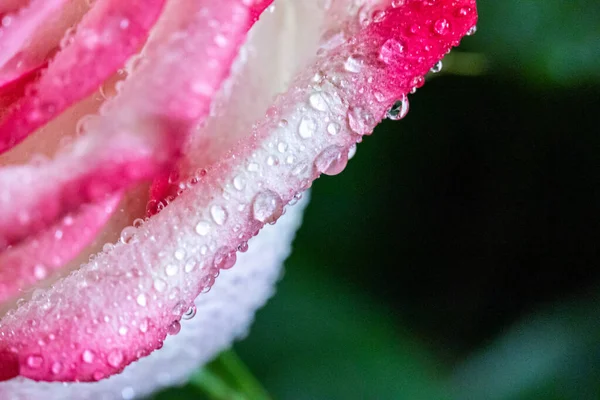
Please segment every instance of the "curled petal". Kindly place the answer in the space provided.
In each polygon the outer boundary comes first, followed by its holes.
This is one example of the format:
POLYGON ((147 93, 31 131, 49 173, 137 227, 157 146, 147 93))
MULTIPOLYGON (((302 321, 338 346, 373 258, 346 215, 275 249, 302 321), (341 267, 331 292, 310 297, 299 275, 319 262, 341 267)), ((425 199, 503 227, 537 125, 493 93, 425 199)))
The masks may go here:
POLYGON ((11 148, 74 103, 95 91, 103 82, 120 68, 130 56, 137 52, 146 39, 149 31, 156 21, 164 5, 165 0, 99 0, 78 26, 77 31, 66 46, 59 52, 41 77, 11 109, 0 122, 0 153, 11 148))
POLYGON ((56 160, 40 165, 12 166, 0 169, 0 186, 4 189, 0 196, 0 248, 17 243, 33 232, 52 224, 60 217, 86 203, 101 201, 109 194, 129 187, 140 180, 150 179, 166 169, 177 157, 191 127, 207 115, 212 97, 229 73, 231 64, 249 28, 249 10, 232 0, 232 8, 205 14, 204 2, 181 0, 170 2, 171 12, 167 11, 164 20, 171 30, 166 38, 158 37, 149 43, 145 56, 115 98, 104 105, 101 116, 90 124, 89 132, 75 143, 72 149, 60 155, 56 160), (199 66, 191 69, 187 63, 199 66))
MULTIPOLYGON (((291 251, 291 243, 296 230, 299 226, 303 210, 308 202, 306 197, 296 206, 290 209, 275 226, 267 226, 259 236, 248 241, 248 252, 240 254, 236 268, 223 271, 210 291, 199 296, 195 302, 196 314, 191 320, 182 320, 180 333, 166 339, 161 349, 125 368, 121 373, 96 383, 75 383, 71 384, 36 382, 19 378, 6 382, 0 382, 0 398, 10 400, 16 399, 75 400, 133 398, 142 398, 161 388, 185 383, 198 366, 208 362, 219 352, 227 348, 234 339, 244 336, 252 321, 255 311, 263 305, 273 292, 273 286, 280 276, 282 263, 291 251)), ((117 363, 120 359, 119 353, 111 353, 110 362, 117 363)), ((61 367, 56 363, 55 371, 61 367)), ((145 329, 142 324, 138 329, 145 329)))
POLYGON ((23 376, 41 380, 92 380, 119 371, 122 367, 162 346, 166 335, 177 332, 181 316, 200 292, 210 287, 216 274, 234 266, 237 250, 266 224, 275 222, 284 212, 284 207, 321 174, 337 174, 344 168, 351 147, 371 131, 395 101, 420 84, 426 72, 470 30, 476 19, 474 0, 438 0, 434 1, 409 1, 397 8, 390 6, 358 28, 330 35, 350 36, 341 42, 329 42, 308 67, 295 78, 286 93, 276 98, 263 120, 254 125, 252 134, 242 138, 234 148, 222 152, 218 159, 208 165, 193 186, 139 229, 134 242, 117 245, 4 318, 0 330, 0 360, 8 376, 16 371, 23 376), (110 367, 105 361, 114 350, 120 353, 120 367, 110 367), (53 363, 70 366, 67 370, 52 374, 53 363), (38 341, 43 335, 57 338, 41 347, 38 341), (35 321, 36 329, 32 328, 24 321, 35 321))
POLYGON ((0 28, 0 93, 5 93, 41 67, 56 48, 65 30, 74 23, 87 9, 87 5, 79 0, 33 0, 26 2, 12 0, 3 2, 0 6, 0 17, 3 22, 0 28))
POLYGON ((47 278, 52 272, 59 269, 76 256, 92 241, 114 212, 121 199, 121 195, 114 195, 107 200, 98 204, 86 205, 76 214, 66 216, 55 226, 48 229, 20 244, 0 254, 0 304, 14 296, 21 290, 47 278))

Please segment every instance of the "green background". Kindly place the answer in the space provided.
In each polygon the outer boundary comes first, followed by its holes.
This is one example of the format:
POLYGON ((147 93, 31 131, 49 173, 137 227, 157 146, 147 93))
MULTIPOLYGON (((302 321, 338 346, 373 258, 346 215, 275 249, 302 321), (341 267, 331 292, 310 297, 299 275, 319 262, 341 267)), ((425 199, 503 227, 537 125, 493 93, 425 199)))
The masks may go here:
MULTIPOLYGON (((276 296, 259 313, 249 338, 236 345, 236 352, 274 399, 500 399, 599 400, 600 396, 600 154, 600 3, 592 0, 480 0, 478 34, 465 39, 454 62, 411 97, 411 113, 401 122, 385 121, 362 145, 342 176, 315 181, 310 205, 276 296)), ((156 399, 204 399, 201 382, 161 393, 156 399)))

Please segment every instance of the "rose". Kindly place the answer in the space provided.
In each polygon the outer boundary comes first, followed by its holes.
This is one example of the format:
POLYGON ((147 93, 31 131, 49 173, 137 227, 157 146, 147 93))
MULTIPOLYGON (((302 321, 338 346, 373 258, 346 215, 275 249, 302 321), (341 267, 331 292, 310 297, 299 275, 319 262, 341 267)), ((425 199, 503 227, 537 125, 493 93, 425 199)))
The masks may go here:
POLYGON ((196 326, 204 341, 179 332, 181 316, 189 310, 198 294, 210 288, 219 272, 231 268, 251 237, 283 214, 285 205, 299 196, 322 173, 333 175, 343 170, 354 147, 396 103, 390 116, 397 119, 406 114, 408 93, 423 84, 425 73, 476 24, 475 0, 314 1, 298 2, 279 0, 265 14, 238 55, 250 27, 269 2, 242 0, 168 0, 137 1, 99 0, 87 11, 87 3, 73 0, 33 0, 18 10, 18 1, 5 4, 0 58, 4 109, 0 125, 0 151, 5 151, 0 178, 3 190, 0 211, 0 296, 7 302, 32 285, 47 285, 20 300, 0 321, 0 378, 9 379, 19 376, 41 381, 103 381, 80 388, 13 380, 0 385, 1 398, 42 390, 58 398, 100 394, 108 389, 128 398, 185 378, 190 370, 222 349, 248 325, 254 310, 267 298, 299 212, 290 207, 290 220, 268 228, 250 243, 251 251, 241 256, 240 265, 222 273, 211 291, 196 298, 197 317, 183 325, 196 326), (79 253, 93 254, 92 242, 101 231, 103 240, 122 228, 121 243, 108 246, 66 278, 63 272, 80 264, 79 253), (125 226, 141 215, 139 198, 148 191, 138 185, 152 179, 147 221, 125 226), (53 51, 60 33, 40 31, 41 26, 63 27, 79 20, 76 32, 66 34, 56 55, 53 51), (197 350, 170 363, 164 381, 153 379, 163 363, 184 346, 197 350), (80 118, 99 106, 96 96, 86 97, 101 85, 102 104, 96 116, 80 118), (26 161, 26 157, 45 151, 53 159, 26 161), (79 133, 69 144, 60 139, 70 130, 79 133), (117 72, 126 63, 126 80, 117 72))

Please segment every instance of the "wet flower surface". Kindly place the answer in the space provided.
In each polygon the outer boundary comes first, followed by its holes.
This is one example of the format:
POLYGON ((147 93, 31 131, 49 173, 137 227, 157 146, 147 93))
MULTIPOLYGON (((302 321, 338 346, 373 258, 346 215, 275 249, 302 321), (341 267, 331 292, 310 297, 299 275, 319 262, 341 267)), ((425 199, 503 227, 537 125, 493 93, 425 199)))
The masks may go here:
POLYGON ((4 5, 0 35, 0 185, 0 299, 5 305, 0 321, 0 375, 1 398, 35 398, 45 391, 56 398, 131 398, 186 379, 189 373, 245 331, 255 310, 268 298, 301 214, 299 206, 291 207, 321 174, 336 175, 343 171, 356 146, 383 118, 402 119, 408 111, 408 94, 423 85, 426 72, 440 69, 439 60, 468 33, 472 33, 477 18, 474 0, 336 0, 320 1, 182 0, 122 1, 31 0, 27 5, 4 5), (69 385, 34 382, 102 382, 69 385), (168 363, 170 372, 153 379, 168 363))

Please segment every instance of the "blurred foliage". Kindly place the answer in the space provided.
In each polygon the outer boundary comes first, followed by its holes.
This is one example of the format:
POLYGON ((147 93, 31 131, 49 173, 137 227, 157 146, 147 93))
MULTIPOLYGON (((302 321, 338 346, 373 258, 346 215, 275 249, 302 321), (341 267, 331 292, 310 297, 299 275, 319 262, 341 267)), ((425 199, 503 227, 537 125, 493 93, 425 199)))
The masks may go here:
MULTIPOLYGON (((477 35, 465 39, 460 50, 467 53, 446 61, 446 74, 434 79, 411 98, 411 112, 401 123, 385 122, 359 148, 355 158, 341 177, 319 179, 314 186, 312 200, 276 297, 259 314, 250 336, 236 346, 239 354, 274 399, 365 399, 600 400, 600 175, 600 139, 597 115, 600 97, 600 2, 592 0, 565 1, 553 0, 479 0, 480 18, 477 35)), ((197 377, 189 386, 163 393, 157 399, 200 399, 210 384, 197 377)))
POLYGON ((600 69, 597 64, 600 58, 600 2, 596 0, 573 0, 569 1, 557 0, 478 0, 479 16, 479 31, 462 49, 484 53, 497 72, 511 75, 544 86, 551 84, 559 84, 564 86, 588 84, 600 81, 600 69))

